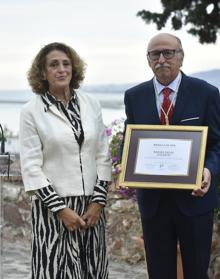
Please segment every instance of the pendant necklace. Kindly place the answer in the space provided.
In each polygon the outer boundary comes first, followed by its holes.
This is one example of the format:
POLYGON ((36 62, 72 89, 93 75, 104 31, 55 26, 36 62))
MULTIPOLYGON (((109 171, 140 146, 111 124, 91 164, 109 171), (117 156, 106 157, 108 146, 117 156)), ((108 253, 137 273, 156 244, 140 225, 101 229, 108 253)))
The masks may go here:
POLYGON ((165 118, 165 124, 168 125, 169 125, 169 120, 168 116, 171 108, 174 104, 174 100, 175 101, 177 96, 177 92, 178 92, 181 80, 181 77, 179 80, 177 85, 176 90, 172 90, 174 94, 172 98, 171 103, 167 111, 168 112, 165 112, 162 106, 162 103, 160 103, 159 96, 156 85, 155 81, 155 77, 153 80, 154 89, 155 91, 157 104, 160 104, 160 111, 164 114, 165 118))

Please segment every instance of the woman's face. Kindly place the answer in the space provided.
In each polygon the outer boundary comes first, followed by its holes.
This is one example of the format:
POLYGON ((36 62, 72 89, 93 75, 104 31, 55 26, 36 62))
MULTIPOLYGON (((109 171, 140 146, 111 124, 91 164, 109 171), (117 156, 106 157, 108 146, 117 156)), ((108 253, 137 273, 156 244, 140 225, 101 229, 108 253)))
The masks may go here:
POLYGON ((62 51, 58 50, 53 50, 47 54, 46 59, 45 68, 43 73, 44 79, 48 81, 49 85, 49 91, 55 91, 64 89, 69 89, 69 85, 72 78, 72 66, 70 58, 62 51))

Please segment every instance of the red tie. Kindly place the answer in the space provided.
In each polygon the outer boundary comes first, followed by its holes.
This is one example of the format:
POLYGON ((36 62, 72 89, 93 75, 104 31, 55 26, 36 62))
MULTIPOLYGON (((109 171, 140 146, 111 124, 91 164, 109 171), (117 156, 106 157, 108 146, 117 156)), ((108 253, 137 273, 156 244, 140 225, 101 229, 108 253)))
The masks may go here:
POLYGON ((161 108, 161 117, 160 115, 161 124, 163 125, 167 124, 168 125, 170 123, 173 111, 173 103, 172 105, 169 96, 172 91, 170 88, 166 87, 163 90, 163 102, 161 108), (166 118, 168 118, 167 120, 166 122, 166 118))

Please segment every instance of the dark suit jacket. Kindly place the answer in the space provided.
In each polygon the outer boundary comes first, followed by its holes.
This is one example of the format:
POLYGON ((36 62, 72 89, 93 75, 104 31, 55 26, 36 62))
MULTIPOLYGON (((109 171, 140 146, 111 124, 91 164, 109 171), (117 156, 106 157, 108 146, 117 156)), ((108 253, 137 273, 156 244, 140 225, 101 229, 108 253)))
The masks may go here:
MULTIPOLYGON (((218 195, 217 191, 218 175, 220 171, 220 96, 217 88, 200 79, 189 77, 183 74, 178 93, 172 117, 171 125, 185 125, 208 126, 208 137, 205 161, 205 166, 211 171, 212 177, 210 189, 206 195, 202 198, 191 196, 192 191, 184 190, 165 190, 170 192, 173 196, 179 208, 185 215, 192 216, 203 214, 218 206, 218 195)), ((125 108, 127 117, 126 124, 144 124, 159 125, 160 121, 156 104, 155 92, 154 91, 153 80, 151 80, 140 84, 130 89, 125 92, 125 108)), ((156 189, 138 189, 137 192, 138 203, 142 217, 149 218, 155 214, 159 203, 161 190, 156 189)))

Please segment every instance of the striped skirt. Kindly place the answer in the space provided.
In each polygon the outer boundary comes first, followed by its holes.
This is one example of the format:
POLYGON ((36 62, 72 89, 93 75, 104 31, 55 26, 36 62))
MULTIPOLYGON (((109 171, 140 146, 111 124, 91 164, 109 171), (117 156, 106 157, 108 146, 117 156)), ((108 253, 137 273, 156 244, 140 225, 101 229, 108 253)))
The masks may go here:
MULTIPOLYGON (((32 279, 108 279, 108 263, 106 242, 105 219, 104 210, 102 210, 101 216, 98 224, 94 227, 89 228, 85 230, 81 230, 81 229, 71 232, 66 229, 56 215, 56 214, 48 210, 40 200, 34 200, 32 203, 32 279)), ((89 203, 91 197, 81 197, 70 197, 64 198, 67 205, 81 216, 84 212, 89 203)))

